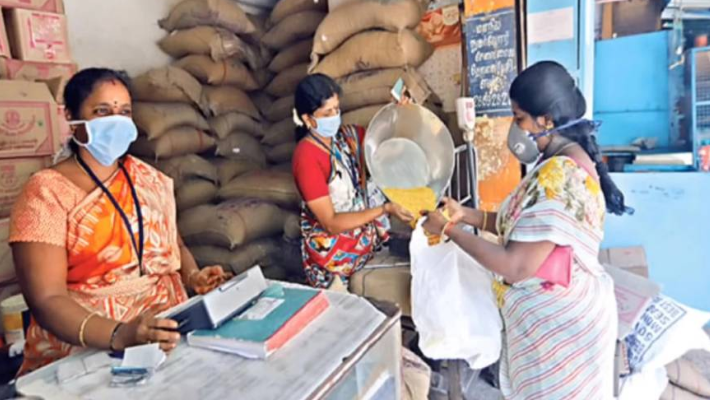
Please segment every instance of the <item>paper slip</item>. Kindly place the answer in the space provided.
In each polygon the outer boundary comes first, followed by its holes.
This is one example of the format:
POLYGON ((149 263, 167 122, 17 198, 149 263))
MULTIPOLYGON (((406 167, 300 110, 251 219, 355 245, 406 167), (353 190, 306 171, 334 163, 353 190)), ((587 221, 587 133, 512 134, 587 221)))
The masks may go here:
POLYGON ((167 358, 164 352, 160 348, 159 342, 145 345, 130 347, 125 350, 123 360, 120 367, 127 368, 136 368, 157 369, 167 358))

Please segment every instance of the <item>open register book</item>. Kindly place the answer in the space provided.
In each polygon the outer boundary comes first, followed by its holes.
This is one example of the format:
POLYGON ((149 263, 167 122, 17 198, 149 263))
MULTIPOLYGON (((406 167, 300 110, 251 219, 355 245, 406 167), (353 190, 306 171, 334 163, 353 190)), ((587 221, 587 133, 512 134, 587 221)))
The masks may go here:
POLYGON ((270 287, 248 308, 233 318, 227 321, 215 329, 197 330, 187 335, 188 345, 237 354, 249 358, 264 359, 284 345, 306 327, 329 307, 329 302, 324 292, 310 289, 285 288, 275 283, 270 287))

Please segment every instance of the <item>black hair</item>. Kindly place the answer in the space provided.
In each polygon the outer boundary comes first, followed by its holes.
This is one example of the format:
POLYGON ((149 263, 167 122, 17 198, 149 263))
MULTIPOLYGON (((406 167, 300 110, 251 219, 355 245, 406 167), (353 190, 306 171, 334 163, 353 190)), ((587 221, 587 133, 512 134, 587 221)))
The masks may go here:
MULTIPOLYGON (((311 115, 325 104, 326 101, 335 95, 339 95, 343 92, 340 87, 333 79, 326 75, 320 73, 307 76, 298 85, 295 92, 294 99, 296 114, 295 118, 301 119, 301 115, 311 115)), ((297 142, 307 136, 309 131, 307 127, 303 126, 297 126, 295 134, 297 142)))
MULTIPOLYGON (((573 78, 562 65, 551 61, 544 61, 535 64, 524 70, 514 81, 510 89, 510 97, 520 108, 534 117, 549 117, 556 128, 569 122, 582 118, 587 110, 586 100, 576 84, 573 78)), ((597 124, 592 121, 585 120, 570 127, 558 131, 559 135, 579 144, 595 163, 606 202, 607 211, 617 215, 621 215, 630 210, 625 206, 623 194, 611 179, 608 168, 604 162, 595 135, 597 124)))
MULTIPOLYGON (((69 80, 64 91, 64 103, 67 111, 73 120, 81 119, 81 108, 86 100, 93 92, 99 84, 107 82, 119 82, 130 92, 131 87, 130 83, 130 79, 124 71, 120 71, 103 68, 88 68, 78 72, 69 80)), ((70 141, 69 145, 72 151, 76 153, 78 150, 78 146, 74 141, 70 141)))

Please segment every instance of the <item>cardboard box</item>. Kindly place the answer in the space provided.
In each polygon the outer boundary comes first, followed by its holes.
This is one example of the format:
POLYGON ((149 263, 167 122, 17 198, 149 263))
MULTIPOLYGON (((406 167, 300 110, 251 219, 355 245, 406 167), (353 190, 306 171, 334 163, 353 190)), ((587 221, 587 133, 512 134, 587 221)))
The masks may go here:
MULTIPOLYGON (((7 30, 5 25, 4 18, 0 18, 0 57, 11 57, 11 51, 7 34, 7 30)), ((0 7, 0 14, 1 16, 3 11, 0 7)))
POLYGON ((32 82, 0 80, 0 159, 9 158, 21 158, 53 155, 59 147, 59 129, 57 119, 58 107, 49 90, 45 84, 32 82))
POLYGON ((640 246, 635 247, 602 249, 600 252, 599 257, 600 263, 614 266, 643 277, 648 278, 649 276, 648 264, 644 248, 640 246))
POLYGON ((0 6, 10 8, 16 8, 37 10, 46 12, 62 14, 65 12, 63 0, 0 0, 0 6))
POLYGON ((77 64, 61 64, 30 62, 4 58, 0 58, 0 79, 35 81, 41 81, 47 83, 58 104, 63 104, 63 95, 65 86, 71 78, 77 71, 77 64))
POLYGON ((0 220, 0 285, 4 283, 8 283, 16 279, 16 274, 13 261, 11 249, 8 243, 9 235, 9 219, 0 220))
POLYGON ((25 61, 60 63, 67 64, 73 62, 69 48, 67 22, 65 15, 22 9, 12 9, 4 16, 14 58, 25 61))
POLYGON ((604 265, 605 270, 612 278, 614 282, 614 289, 617 302, 618 314, 618 339, 623 340, 628 334, 632 332, 634 327, 650 304, 653 299, 660 293, 660 286, 649 280, 620 268, 608 265, 604 265))
POLYGON ((56 149, 58 150, 66 144, 70 140, 73 135, 72 131, 66 116, 66 109, 64 105, 58 105, 57 112, 57 121, 59 129, 59 147, 56 149))
POLYGON ((40 157, 36 158, 10 159, 0 160, 0 218, 6 218, 10 216, 12 209, 17 198, 21 193, 26 183, 33 174, 47 167, 51 164, 49 157, 40 157))

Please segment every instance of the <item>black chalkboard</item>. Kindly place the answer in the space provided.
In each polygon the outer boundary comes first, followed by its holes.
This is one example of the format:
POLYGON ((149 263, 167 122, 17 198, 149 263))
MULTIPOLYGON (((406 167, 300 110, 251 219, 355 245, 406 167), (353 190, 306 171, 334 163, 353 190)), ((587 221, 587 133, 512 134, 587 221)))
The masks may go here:
POLYGON ((475 99, 477 115, 500 116, 512 115, 508 93, 511 84, 517 75, 517 43, 515 10, 511 7, 490 13, 475 15, 466 20, 464 30, 466 45, 469 95, 475 99))

